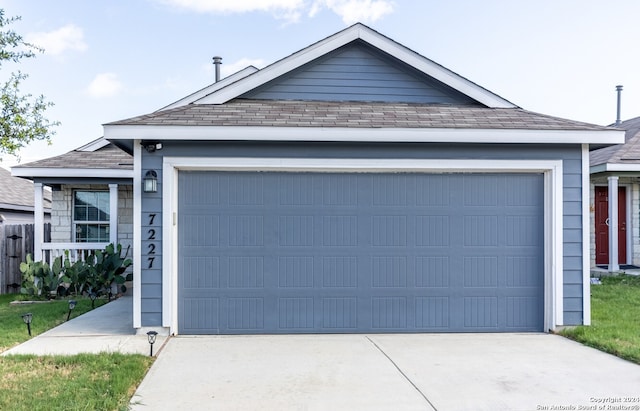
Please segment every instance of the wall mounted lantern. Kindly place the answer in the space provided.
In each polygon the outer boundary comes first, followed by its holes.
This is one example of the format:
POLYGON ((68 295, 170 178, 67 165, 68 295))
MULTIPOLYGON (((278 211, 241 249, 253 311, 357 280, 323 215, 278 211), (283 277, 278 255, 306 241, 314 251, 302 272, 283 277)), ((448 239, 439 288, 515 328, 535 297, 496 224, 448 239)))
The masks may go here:
POLYGON ((154 170, 150 170, 148 171, 147 171, 143 180, 143 191, 146 193, 153 193, 157 192, 157 174, 154 170))
POLYGON ((153 356, 153 345, 156 341, 157 335, 158 333, 155 331, 149 331, 148 333, 147 331, 148 341, 150 345, 150 356, 153 356))
POLYGON ((30 313, 26 313, 21 316, 24 322, 27 326, 29 336, 31 336, 31 327, 32 317, 32 313, 28 312, 30 313))

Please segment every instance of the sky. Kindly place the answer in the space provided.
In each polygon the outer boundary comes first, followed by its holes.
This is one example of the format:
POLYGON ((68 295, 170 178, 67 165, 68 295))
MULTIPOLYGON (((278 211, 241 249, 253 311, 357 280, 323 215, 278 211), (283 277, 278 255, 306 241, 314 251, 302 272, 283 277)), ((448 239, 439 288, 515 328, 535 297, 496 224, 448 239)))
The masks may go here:
POLYGON ((260 69, 337 32, 358 21, 527 110, 600 125, 611 125, 616 119, 616 85, 623 85, 621 119, 640 117, 640 32, 637 19, 640 14, 640 1, 632 0, 227 0, 0 0, 5 17, 18 16, 22 18, 8 27, 45 50, 38 57, 0 66, 0 80, 5 80, 10 72, 19 70, 30 76, 22 85, 22 92, 43 96, 56 105, 47 111, 47 119, 60 122, 50 146, 43 142, 32 143, 16 157, 4 156, 0 166, 5 167, 62 154, 103 136, 102 124, 153 112, 214 82, 213 56, 222 56, 221 76, 227 76, 252 64, 260 69))

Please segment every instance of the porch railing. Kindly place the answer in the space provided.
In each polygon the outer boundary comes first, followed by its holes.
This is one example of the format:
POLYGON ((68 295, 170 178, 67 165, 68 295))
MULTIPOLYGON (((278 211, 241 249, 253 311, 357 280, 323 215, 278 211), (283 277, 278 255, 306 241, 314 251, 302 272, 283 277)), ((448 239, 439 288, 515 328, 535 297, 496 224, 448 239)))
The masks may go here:
POLYGON ((57 242, 53 243, 42 243, 42 249, 43 261, 44 261, 51 265, 54 259, 59 256, 65 256, 65 252, 69 251, 69 258, 72 263, 79 260, 84 261, 97 250, 104 250, 109 243, 95 242, 80 243, 70 242, 68 243, 57 242))

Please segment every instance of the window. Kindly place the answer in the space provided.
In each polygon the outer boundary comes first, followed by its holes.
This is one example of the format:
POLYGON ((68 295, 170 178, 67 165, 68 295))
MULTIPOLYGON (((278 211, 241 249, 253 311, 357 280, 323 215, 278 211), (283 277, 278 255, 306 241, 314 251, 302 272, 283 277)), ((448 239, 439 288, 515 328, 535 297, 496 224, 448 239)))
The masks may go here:
POLYGON ((110 238, 109 232, 110 210, 110 196, 108 191, 74 191, 73 220, 75 238, 75 242, 108 242, 110 238))

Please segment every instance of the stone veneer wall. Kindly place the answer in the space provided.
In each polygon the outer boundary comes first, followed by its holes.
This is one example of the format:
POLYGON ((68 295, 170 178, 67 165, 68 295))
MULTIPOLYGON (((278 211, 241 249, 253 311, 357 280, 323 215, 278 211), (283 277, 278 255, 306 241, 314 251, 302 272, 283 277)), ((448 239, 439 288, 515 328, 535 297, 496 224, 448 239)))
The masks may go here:
MULTIPOLYGON (((627 226, 627 232, 631 231, 632 257, 630 263, 636 265, 640 265, 640 186, 635 178, 629 178, 621 177, 618 182, 619 186, 627 187, 627 198, 631 197, 630 207, 627 208, 627 214, 630 219, 631 226, 627 226)), ((607 186, 608 183, 606 177, 591 180, 590 188, 590 256, 591 268, 595 267, 595 186, 607 186)))
MULTIPOLYGON (((109 190, 108 185, 63 185, 61 190, 53 191, 53 197, 51 219, 51 242, 73 242, 72 226, 73 190, 79 189, 86 190, 109 190)), ((130 185, 120 185, 118 188, 118 240, 125 250, 129 246, 133 247, 133 187, 130 185)), ((133 255, 131 250, 129 256, 133 255)))

